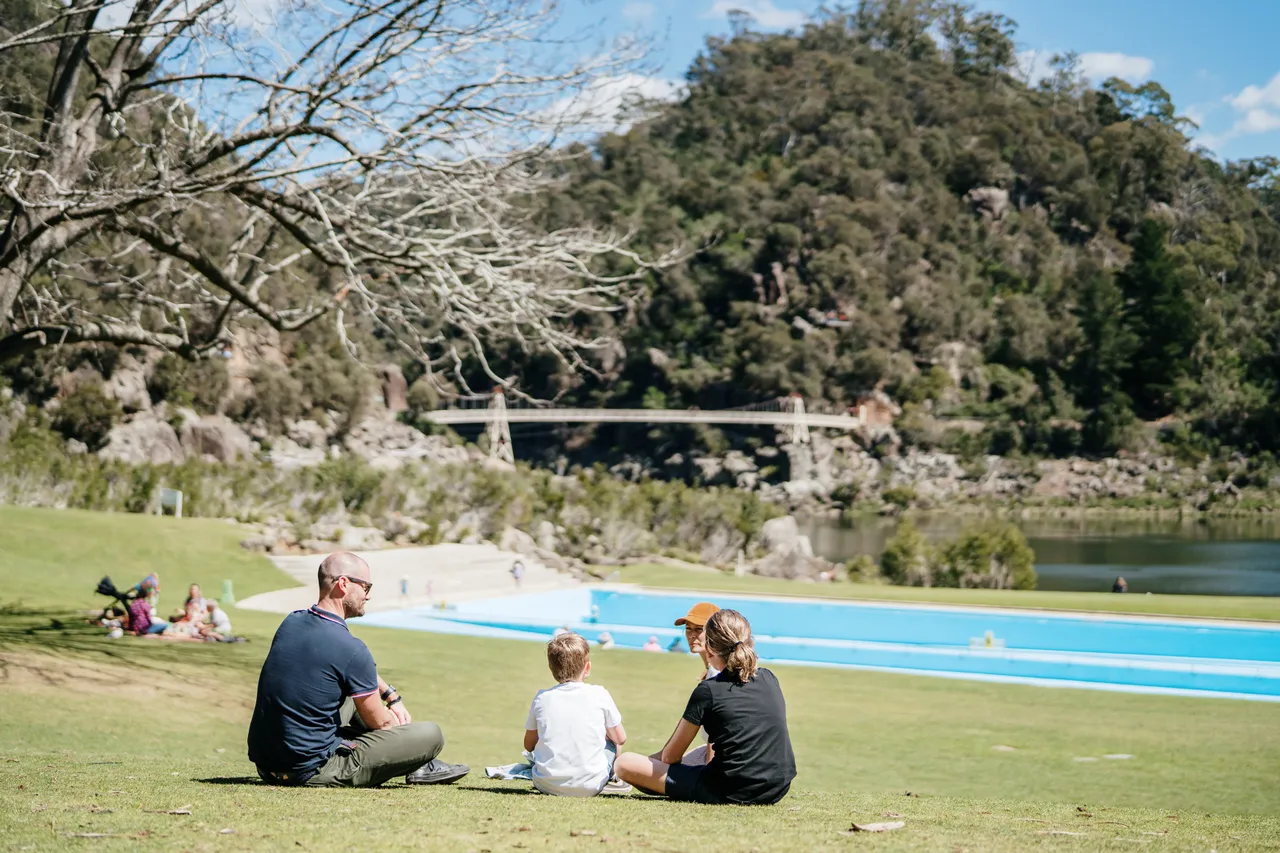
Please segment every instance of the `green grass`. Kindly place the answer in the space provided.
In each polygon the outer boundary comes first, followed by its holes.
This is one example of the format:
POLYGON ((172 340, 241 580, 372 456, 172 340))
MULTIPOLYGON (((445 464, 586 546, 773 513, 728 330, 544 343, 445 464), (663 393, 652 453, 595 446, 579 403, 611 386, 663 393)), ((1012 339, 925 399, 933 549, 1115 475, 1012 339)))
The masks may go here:
MULTIPOLYGON (((741 578, 719 571, 694 571, 670 565, 639 564, 618 569, 624 582, 663 587, 777 595, 798 595, 829 598, 852 599, 1088 611, 1212 618, 1224 618, 1275 621, 1280 619, 1280 599, 1263 597, 1201 596, 1187 595, 1146 595, 1098 593, 907 587, 877 584, 844 582, 813 584, 749 575, 741 578)), ((599 571, 614 571, 603 566, 599 571)))
MULTIPOLYGON (((164 606, 179 602, 189 578, 215 591, 230 577, 241 596, 290 583, 264 560, 239 550, 240 530, 222 523, 0 508, 0 715, 6 722, 0 749, 0 850, 322 850, 346 847, 475 851, 632 849, 797 851, 858 848, 878 850, 1280 850, 1280 707, 1275 704, 1051 689, 803 667, 776 667, 786 693, 800 774, 788 799, 772 808, 709 808, 634 797, 573 801, 534 795, 518 783, 488 783, 477 771, 456 787, 423 789, 392 785, 377 791, 294 791, 258 785, 243 750, 256 673, 280 617, 232 609, 231 617, 252 642, 234 647, 107 639, 72 616, 97 603, 91 589, 105 572, 124 585, 153 570, 161 572, 164 606), (850 823, 903 819, 906 828, 885 835, 845 836, 850 823), (1076 762, 1112 753, 1131 753, 1133 760, 1076 762), (165 814, 189 805, 191 814, 165 814)), ((449 740, 443 757, 480 767, 517 760, 523 719, 533 692, 549 682, 540 645, 354 626, 418 718, 439 721, 449 740)), ((670 733, 696 676, 695 663, 684 657, 616 650, 595 653, 593 680, 610 688, 625 716, 632 750, 652 751, 670 733)))

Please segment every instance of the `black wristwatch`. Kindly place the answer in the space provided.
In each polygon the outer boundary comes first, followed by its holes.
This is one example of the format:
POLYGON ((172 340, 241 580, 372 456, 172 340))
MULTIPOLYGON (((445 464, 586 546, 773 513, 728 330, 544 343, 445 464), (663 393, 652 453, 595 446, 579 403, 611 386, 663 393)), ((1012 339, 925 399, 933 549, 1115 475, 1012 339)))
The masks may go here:
POLYGON ((388 683, 386 690, 380 693, 380 697, 385 701, 391 696, 398 692, 395 687, 388 683))

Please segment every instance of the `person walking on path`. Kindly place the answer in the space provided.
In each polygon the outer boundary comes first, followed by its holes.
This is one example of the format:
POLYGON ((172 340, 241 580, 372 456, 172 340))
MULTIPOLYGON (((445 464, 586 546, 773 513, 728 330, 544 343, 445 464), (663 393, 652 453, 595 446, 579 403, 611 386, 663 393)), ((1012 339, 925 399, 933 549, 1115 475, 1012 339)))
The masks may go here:
POLYGON ((289 614, 277 631, 260 674, 255 705, 248 733, 248 754, 263 780, 272 784, 318 787, 376 787, 400 775, 410 785, 454 782, 470 772, 466 765, 450 765, 436 759, 444 744, 444 735, 434 722, 414 722, 397 691, 379 676, 372 656, 365 644, 350 633, 345 620, 362 616, 373 585, 366 561, 350 553, 335 553, 324 559, 318 570, 319 598, 315 606, 289 614))
POLYGON ((658 758, 631 753, 618 756, 613 771, 623 782, 672 799, 704 803, 773 804, 784 798, 797 772, 786 720, 785 700, 775 675, 759 666, 749 623, 739 612, 723 609, 711 617, 704 630, 710 665, 719 673, 700 682, 692 692, 681 720, 658 758), (705 727, 715 751, 708 765, 695 766, 681 760, 700 727, 705 727))

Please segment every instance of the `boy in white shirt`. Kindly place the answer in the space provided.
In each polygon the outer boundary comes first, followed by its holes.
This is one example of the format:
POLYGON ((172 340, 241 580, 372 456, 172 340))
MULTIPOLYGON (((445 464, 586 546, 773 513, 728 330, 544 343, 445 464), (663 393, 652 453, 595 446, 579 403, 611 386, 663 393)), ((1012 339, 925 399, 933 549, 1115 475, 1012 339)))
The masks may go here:
MULTIPOLYGON (((566 633, 553 638, 547 645, 548 664, 558 686, 539 691, 533 699, 526 724, 523 748, 533 754, 532 782, 539 791, 554 795, 588 797, 601 793, 610 782, 617 748, 626 741, 621 715, 609 692, 603 687, 584 683, 591 670, 589 643, 578 634, 566 633)), ((628 790, 629 786, 621 785, 619 790, 628 790)))

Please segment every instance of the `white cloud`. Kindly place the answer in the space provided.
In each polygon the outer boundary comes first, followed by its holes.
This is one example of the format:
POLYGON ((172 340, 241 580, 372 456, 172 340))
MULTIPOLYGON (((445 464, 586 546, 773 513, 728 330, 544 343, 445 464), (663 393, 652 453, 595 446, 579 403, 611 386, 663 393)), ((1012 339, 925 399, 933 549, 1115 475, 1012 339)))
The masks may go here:
POLYGON ((1183 112, 1183 116, 1193 122, 1199 127, 1203 127, 1206 115, 1204 110, 1195 106, 1187 107, 1183 112))
POLYGON ((1264 133, 1280 130, 1280 115, 1259 108, 1250 110, 1236 122, 1232 129, 1232 135, 1248 135, 1264 133))
POLYGON ((647 21, 653 18, 655 12, 655 8, 653 4, 649 2, 629 2, 622 8, 622 14, 624 18, 634 21, 647 21))
POLYGON ((1100 83, 1108 78, 1117 77, 1133 83, 1142 82, 1149 77, 1154 67, 1154 61, 1146 57, 1132 56, 1121 53, 1095 53, 1084 53, 1079 57, 1081 69, 1085 77, 1096 83, 1100 83))
POLYGON ((598 133, 622 130, 638 119, 637 107, 640 102, 649 100, 670 101, 678 98, 684 89, 681 83, 663 78, 629 74, 598 80, 575 97, 562 100, 551 106, 549 112, 555 118, 579 130, 598 133))
MULTIPOLYGON (((1095 86, 1112 77, 1118 77, 1133 83, 1141 82, 1149 77, 1154 67, 1152 59, 1117 53, 1102 53, 1097 52, 1078 55, 1079 71, 1095 86)), ((1050 63, 1057 51, 1047 50, 1026 50, 1017 55, 1018 65, 1025 79, 1032 85, 1051 76, 1052 70, 1050 63)))
POLYGON ((1280 74, 1276 74, 1268 83, 1261 87, 1253 85, 1246 86, 1239 94, 1228 100, 1234 107, 1242 112, 1266 106, 1275 107, 1280 107, 1280 74))
POLYGON ((774 29, 800 28, 808 19, 808 15, 802 11, 789 9, 780 9, 775 6, 773 0, 715 0, 712 6, 702 17, 707 18, 721 17, 736 11, 746 13, 764 28, 774 29))

